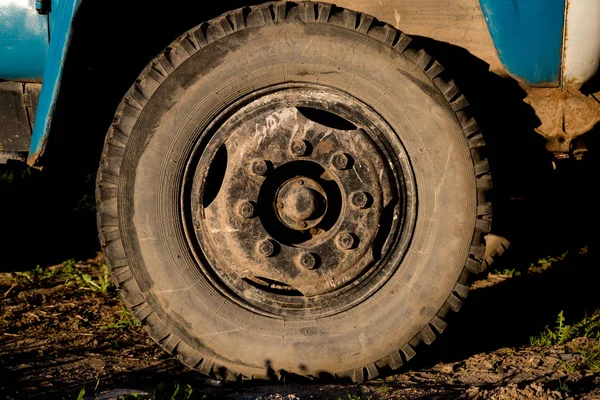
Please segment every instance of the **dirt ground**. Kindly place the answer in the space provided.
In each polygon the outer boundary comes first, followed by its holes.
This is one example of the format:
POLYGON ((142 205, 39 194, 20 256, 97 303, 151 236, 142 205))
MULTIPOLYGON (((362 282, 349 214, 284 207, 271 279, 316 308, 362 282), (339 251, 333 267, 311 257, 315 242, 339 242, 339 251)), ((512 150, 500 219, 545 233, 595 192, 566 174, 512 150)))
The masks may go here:
POLYGON ((600 361, 596 364, 590 363, 594 349, 600 350, 597 338, 580 338, 549 346, 530 346, 530 338, 543 332, 545 326, 553 327, 558 313, 562 310, 571 322, 595 312, 598 307, 596 258, 584 250, 574 254, 544 260, 520 275, 513 270, 483 275, 476 280, 463 310, 453 318, 447 331, 435 344, 417 349, 418 356, 407 366, 393 374, 362 384, 302 381, 288 377, 279 383, 249 382, 234 384, 208 379, 182 366, 153 342, 121 306, 118 296, 105 279, 101 255, 85 262, 68 262, 46 269, 16 273, 0 273, 0 399, 76 399, 83 388, 87 399, 132 398, 147 398, 164 387, 163 398, 171 398, 177 384, 181 388, 176 398, 185 398, 184 388, 192 388, 191 398, 266 399, 600 399, 600 361))

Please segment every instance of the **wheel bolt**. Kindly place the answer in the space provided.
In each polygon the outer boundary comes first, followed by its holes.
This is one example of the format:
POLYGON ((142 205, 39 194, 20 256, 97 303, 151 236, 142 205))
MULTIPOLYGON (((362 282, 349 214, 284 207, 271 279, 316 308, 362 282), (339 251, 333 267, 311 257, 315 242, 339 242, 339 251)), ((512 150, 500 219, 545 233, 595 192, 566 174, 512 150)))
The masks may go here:
POLYGON ((341 249, 345 250, 349 250, 353 248, 355 244, 355 240, 354 235, 348 232, 341 232, 337 237, 337 244, 341 249))
POLYGON ((299 263, 301 267, 308 269, 314 269, 316 266, 316 259, 313 254, 309 253, 310 252, 306 252, 301 254, 298 260, 299 263))
POLYGON ((347 169, 349 164, 349 159, 347 155, 343 153, 337 153, 332 156, 330 163, 336 168, 336 169, 341 170, 347 169))
POLYGON ((275 247, 274 243, 270 240, 264 240, 264 241, 258 243, 258 251, 262 256, 267 257, 272 257, 275 252, 275 247))
POLYGON ((262 176, 266 175, 266 174, 268 170, 268 166, 266 161, 261 159, 257 159, 252 162, 251 167, 251 171, 256 175, 262 176))
POLYGON ((367 207, 369 198, 368 194, 364 192, 356 192, 351 195, 351 204, 355 207, 363 209, 367 207))
POLYGON ((249 201, 243 201, 241 202, 240 202, 237 208, 238 213, 241 217, 245 219, 249 219, 253 217, 255 212, 254 205, 249 201))
POLYGON ((290 150, 291 154, 297 157, 300 157, 306 155, 308 149, 307 142, 304 140, 298 139, 291 141, 290 150))

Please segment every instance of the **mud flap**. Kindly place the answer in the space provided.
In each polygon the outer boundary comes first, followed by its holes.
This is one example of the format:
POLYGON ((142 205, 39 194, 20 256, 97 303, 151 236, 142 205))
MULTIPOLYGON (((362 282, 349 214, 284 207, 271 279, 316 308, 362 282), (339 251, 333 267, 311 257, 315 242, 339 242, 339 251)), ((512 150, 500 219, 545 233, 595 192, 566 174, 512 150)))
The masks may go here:
POLYGON ((8 81, 6 82, 0 82, 0 164, 6 163, 9 160, 17 160, 24 161, 27 155, 31 139, 32 131, 32 126, 35 115, 35 110, 41 86, 40 84, 30 84, 8 81))

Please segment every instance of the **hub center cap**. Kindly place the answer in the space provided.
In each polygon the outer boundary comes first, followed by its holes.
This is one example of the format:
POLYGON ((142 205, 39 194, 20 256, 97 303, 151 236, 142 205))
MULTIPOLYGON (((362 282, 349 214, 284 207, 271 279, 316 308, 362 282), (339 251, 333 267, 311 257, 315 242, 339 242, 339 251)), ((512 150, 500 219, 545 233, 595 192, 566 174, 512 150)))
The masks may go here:
POLYGON ((322 219, 327 209, 327 198, 324 190, 317 182, 309 178, 302 177, 298 177, 290 180, 283 184, 277 193, 276 198, 276 212, 279 219, 287 226, 292 229, 299 230, 304 230, 309 229, 317 225, 322 219))

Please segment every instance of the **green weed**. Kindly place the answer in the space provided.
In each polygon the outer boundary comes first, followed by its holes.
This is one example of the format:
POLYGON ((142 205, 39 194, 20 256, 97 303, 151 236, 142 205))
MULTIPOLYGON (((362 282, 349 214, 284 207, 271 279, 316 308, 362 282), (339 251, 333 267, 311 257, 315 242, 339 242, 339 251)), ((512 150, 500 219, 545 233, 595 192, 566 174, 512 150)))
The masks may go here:
MULTIPOLYGON (((168 386, 161 382, 157 386, 154 390, 151 399, 154 400, 189 400, 193 394, 193 390, 191 386, 187 384, 182 387, 176 381, 172 386, 168 386)), ((147 398, 143 395, 139 394, 129 394, 118 398, 118 400, 140 400, 147 398)))
POLYGON ((594 344, 587 344, 582 346, 578 349, 583 357, 583 367, 595 372, 600 372, 600 342, 594 344))
POLYGON ((103 271, 100 276, 94 277, 84 271, 84 267, 78 266, 73 259, 64 262, 59 266, 44 268, 38 265, 33 270, 22 272, 16 272, 13 277, 13 282, 18 285, 22 285, 28 287, 44 287, 59 282, 66 284, 75 284, 82 289, 89 290, 107 295, 114 293, 115 289, 110 280, 109 272, 107 266, 103 264, 103 271))
POLYGON ((559 387, 558 385, 557 390, 564 392, 568 392, 569 390, 569 389, 568 385, 564 382, 563 383, 559 377, 559 387))
POLYGON ((530 344, 533 346, 548 346, 556 344, 563 344, 577 337, 596 338, 600 338, 600 312, 597 312, 590 317, 585 317, 580 321, 572 325, 566 324, 563 310, 558 315, 556 322, 556 325, 553 330, 546 326, 543 332, 538 336, 534 336, 530 338, 530 344))
POLYGON ((564 260, 568 257, 569 253, 570 252, 566 251, 558 256, 552 256, 541 258, 535 263, 531 263, 526 273, 532 274, 541 273, 546 271, 551 268, 553 264, 564 260))
POLYGON ((388 386, 384 384, 384 385, 376 389, 376 392, 380 395, 384 395, 388 394, 391 390, 392 389, 388 386))
POLYGON ((129 312, 123 305, 118 319, 113 319, 113 321, 107 325, 101 326, 100 329, 108 329, 125 330, 123 329, 135 330, 140 329, 141 325, 129 312))
POLYGON ((107 295, 114 291, 114 287, 111 282, 109 273, 107 265, 103 265, 103 274, 99 276, 95 279, 88 274, 78 271, 77 276, 80 287, 90 289, 95 292, 98 292, 107 295))
MULTIPOLYGON (((353 394, 347 393, 347 398, 346 400, 362 400, 362 397, 360 393, 358 394, 353 394)), ((341 397, 338 397, 338 400, 345 400, 341 397)))
MULTIPOLYGON (((563 261, 569 256, 569 252, 566 251, 561 254, 556 256, 551 256, 540 258, 534 263, 530 263, 529 266, 522 266, 519 268, 507 268, 500 270, 493 270, 490 274, 510 277, 516 277, 520 276, 524 274, 537 274, 545 272, 549 269, 555 264, 559 262, 563 261)), ((584 247, 582 250, 584 252, 588 250, 584 247)))
POLYGON ((570 373, 575 372, 578 368, 578 364, 573 362, 568 362, 560 361, 560 363, 566 371, 570 373))
POLYGON ((573 337, 573 327, 569 325, 565 324, 565 320, 563 310, 558 315, 555 328, 551 329, 546 326, 543 332, 538 336, 530 338, 530 342, 532 346, 548 346, 556 344, 562 344, 564 343, 573 337))
POLYGON ((521 274, 521 272, 516 270, 517 269, 506 269, 502 270, 494 270, 492 273, 492 274, 497 275, 513 277, 514 276, 520 276, 521 274))
POLYGON ((13 282, 18 285, 31 286, 41 286, 55 278, 56 273, 54 270, 42 268, 42 267, 38 265, 33 270, 22 272, 15 272, 13 278, 13 282))

